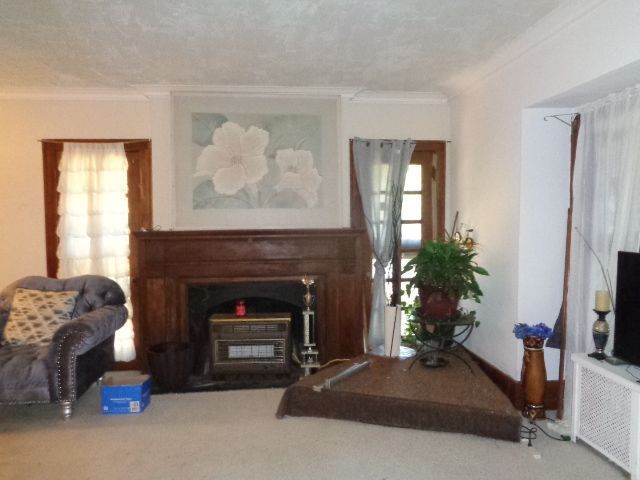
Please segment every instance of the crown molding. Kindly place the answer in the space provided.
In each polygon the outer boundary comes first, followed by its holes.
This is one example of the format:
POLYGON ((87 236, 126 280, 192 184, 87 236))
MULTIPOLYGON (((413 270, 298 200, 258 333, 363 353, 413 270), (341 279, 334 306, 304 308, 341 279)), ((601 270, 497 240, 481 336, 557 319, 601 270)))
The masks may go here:
POLYGON ((443 93, 437 92, 370 91, 362 87, 337 87, 301 86, 297 87, 283 86, 209 85, 181 85, 164 84, 160 85, 134 85, 131 86, 146 96, 162 96, 176 94, 205 94, 248 95, 275 95, 318 97, 340 97, 344 100, 355 103, 388 104, 394 103, 419 104, 447 104, 447 98, 443 93))
POLYGON ((346 100, 352 103, 375 104, 409 104, 414 105, 418 104, 441 105, 447 104, 448 100, 445 94, 438 92, 414 92, 392 91, 376 91, 362 90, 350 96, 344 96, 346 100))
POLYGON ((254 95, 285 95, 317 97, 352 95, 363 89, 359 87, 327 87, 301 86, 297 87, 285 86, 261 86, 239 85, 194 85, 172 84, 140 84, 131 86, 145 96, 158 96, 176 94, 203 94, 254 95))
POLYGON ((449 94, 449 99, 474 89, 479 83, 500 71, 539 45, 552 38, 608 0, 572 0, 563 4, 542 19, 523 34, 496 51, 489 60, 478 67, 470 69, 452 78, 443 85, 443 89, 449 94))
POLYGON ((146 97, 135 90, 129 89, 93 88, 42 87, 0 87, 0 99, 21 100, 66 100, 117 101, 147 101, 146 97))
POLYGON ((258 96, 267 95, 276 96, 335 97, 351 103, 374 104, 421 104, 440 105, 447 104, 447 98, 443 93, 434 92, 373 91, 358 87, 295 87, 273 86, 192 85, 147 84, 143 85, 132 85, 128 88, 119 89, 101 88, 34 87, 0 88, 0 99, 46 100, 137 101, 145 101, 151 98, 169 97, 176 94, 198 94, 258 96))

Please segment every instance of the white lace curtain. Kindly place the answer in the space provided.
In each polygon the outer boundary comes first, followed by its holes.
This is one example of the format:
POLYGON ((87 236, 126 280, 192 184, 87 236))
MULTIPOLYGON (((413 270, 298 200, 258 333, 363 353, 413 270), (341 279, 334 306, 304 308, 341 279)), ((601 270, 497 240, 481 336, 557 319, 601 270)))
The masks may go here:
MULTIPOLYGON (((58 207, 59 220, 57 234, 59 238, 58 255, 59 262, 58 277, 63 278, 86 274, 102 275, 113 279, 121 286, 127 297, 127 305, 130 313, 129 241, 127 183, 127 160, 123 143, 65 143, 59 167, 60 175, 57 189, 60 195, 58 207)), ((124 326, 116 332, 115 349, 116 361, 129 361, 135 358, 132 323, 130 317, 124 326)))
MULTIPOLYGON (((594 254, 588 247, 587 241, 602 262, 613 283, 613 295, 615 295, 618 251, 638 251, 640 238, 640 85, 578 109, 581 119, 577 146, 574 179, 573 231, 571 245, 571 260, 567 308, 567 327, 565 387, 564 405, 567 416, 571 415, 572 384, 571 353, 594 351, 591 329, 594 321, 595 290, 607 290, 602 271, 594 254)), ((613 339, 613 328, 606 349, 611 350, 613 339)), ((607 318, 610 324, 615 325, 613 311, 607 318)))
POLYGON ((373 247, 375 261, 374 265, 375 269, 372 291, 372 300, 368 339, 370 350, 376 350, 384 344, 384 322, 386 301, 385 286, 385 271, 391 260, 396 246, 395 241, 399 231, 402 199, 405 177, 412 154, 416 143, 409 140, 380 140, 356 138, 353 143, 355 170, 369 236, 373 247))

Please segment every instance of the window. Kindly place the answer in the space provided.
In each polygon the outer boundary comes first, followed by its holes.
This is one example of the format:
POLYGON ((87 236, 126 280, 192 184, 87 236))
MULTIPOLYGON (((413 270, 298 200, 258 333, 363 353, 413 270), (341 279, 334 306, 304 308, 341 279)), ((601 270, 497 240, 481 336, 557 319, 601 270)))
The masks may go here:
POLYGON ((127 180, 129 188, 128 196, 129 210, 129 227, 131 232, 146 228, 151 228, 152 224, 151 189, 151 144, 149 140, 130 141, 126 140, 42 140, 45 213, 45 228, 47 255, 47 276, 56 277, 58 266, 57 252, 58 242, 56 231, 58 220, 58 208, 59 196, 57 189, 59 178, 58 166, 62 155, 64 141, 75 142, 104 143, 124 142, 128 165, 127 180))
POLYGON ((445 142, 425 141, 417 141, 407 173, 404 187, 403 202, 401 214, 401 241, 387 279, 387 291, 393 305, 402 301, 410 302, 414 300, 406 297, 405 289, 409 278, 401 276, 401 270, 427 240, 444 237, 445 166, 446 162, 445 142))
MULTIPOLYGON (((126 162, 119 156, 122 168, 119 172, 122 176, 126 167, 127 200, 122 211, 125 216, 128 204, 128 225, 130 233, 144 227, 151 228, 151 159, 150 140, 134 141, 113 140, 79 141, 74 140, 69 142, 97 145, 107 143, 123 143, 126 162)), ((59 220, 59 205, 61 196, 57 189, 60 176, 59 167, 65 141, 47 140, 43 142, 43 157, 47 270, 48 276, 56 277, 59 270, 59 262, 57 251, 60 241, 56 230, 59 220)), ((128 361, 135 358, 133 341, 134 335, 133 328, 130 321, 124 330, 120 329, 116 335, 116 360, 128 361)), ((120 276, 113 279, 119 282, 125 292, 128 292, 130 268, 127 268, 127 259, 120 257, 122 264, 118 270, 120 276)), ((81 263, 80 270, 90 274, 91 269, 81 263)), ((99 154, 105 149, 93 148, 88 151, 100 150, 99 154)), ((72 177, 74 187, 79 183, 74 180, 78 177, 72 177)), ((122 240, 126 245, 126 233, 122 240)), ((104 172, 98 171, 101 179, 104 172)), ((95 273, 111 275, 101 271, 95 273)), ((112 265, 113 260, 105 264, 112 265)), ((133 313, 131 307, 128 312, 133 313)), ((126 217, 120 219, 127 221, 126 217)), ((83 151, 80 155, 86 155, 83 151)))

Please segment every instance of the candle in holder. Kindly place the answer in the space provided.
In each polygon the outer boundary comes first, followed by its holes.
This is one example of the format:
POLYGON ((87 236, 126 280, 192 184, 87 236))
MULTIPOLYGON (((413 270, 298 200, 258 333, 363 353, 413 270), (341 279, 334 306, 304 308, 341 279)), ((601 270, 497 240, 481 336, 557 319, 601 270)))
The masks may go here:
POLYGON ((610 309, 610 298, 608 292, 604 290, 596 290, 595 309, 597 311, 608 312, 610 309))

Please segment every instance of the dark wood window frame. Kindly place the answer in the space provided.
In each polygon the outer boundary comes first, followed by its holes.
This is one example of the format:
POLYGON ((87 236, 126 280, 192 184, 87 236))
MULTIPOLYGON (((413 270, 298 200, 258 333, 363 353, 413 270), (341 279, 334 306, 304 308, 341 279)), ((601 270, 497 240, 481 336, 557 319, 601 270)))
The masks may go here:
MULTIPOLYGON (((445 197, 446 175, 446 141, 416 141, 416 145, 410 163, 422 165, 422 191, 421 220, 409 221, 402 221, 403 224, 421 224, 421 232, 422 244, 427 239, 443 238, 445 233, 445 197), (436 217, 434 222, 430 215, 434 201, 436 206, 436 217), (438 190, 434 193, 431 187, 431 181, 435 181, 438 190)), ((401 270, 402 253, 417 253, 418 249, 412 248, 404 248, 400 246, 396 250, 392 265, 392 274, 389 280, 392 284, 392 295, 391 302, 394 306, 399 303, 401 298, 401 285, 402 281, 401 270)))
POLYGON ((120 139, 98 139, 48 139, 42 141, 45 219, 46 254, 47 262, 47 276, 56 278, 58 269, 57 250, 59 241, 56 231, 59 218, 58 211, 59 195, 57 188, 59 177, 59 172, 58 168, 62 153, 64 142, 99 143, 114 143, 123 142, 128 162, 128 186, 129 226, 131 233, 143 228, 150 229, 152 225, 152 195, 151 158, 151 141, 147 139, 124 140, 120 139))
MULTIPOLYGON (((445 201, 446 171, 446 141, 439 141, 418 140, 412 156, 411 163, 419 163, 432 168, 422 168, 422 183, 423 187, 422 206, 423 217, 422 221, 422 239, 431 238, 443 238, 445 231, 445 201), (433 222, 424 222, 424 213, 430 211, 434 198, 430 191, 425 193, 424 185, 428 184, 433 178, 439 187, 436 193, 437 216, 434 229, 433 222), (433 159, 439 164, 433 166, 433 159)), ((350 141, 351 203, 351 227, 356 228, 367 228, 357 184, 353 154, 353 141, 350 141)), ((397 305, 401 296, 401 258, 403 251, 400 247, 394 255, 391 279, 387 280, 392 282, 392 303, 397 305)), ((367 255, 371 262, 372 254, 370 242, 368 242, 368 250, 362 254, 367 255)))

